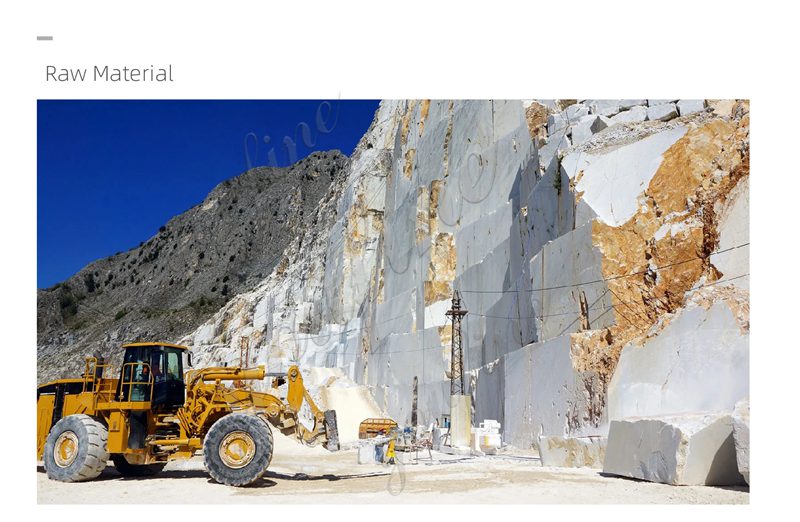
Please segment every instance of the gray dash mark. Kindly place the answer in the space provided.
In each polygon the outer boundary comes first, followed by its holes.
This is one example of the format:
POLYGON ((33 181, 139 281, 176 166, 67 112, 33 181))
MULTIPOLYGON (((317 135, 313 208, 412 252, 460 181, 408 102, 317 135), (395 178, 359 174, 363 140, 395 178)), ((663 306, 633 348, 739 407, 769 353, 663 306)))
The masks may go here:
POLYGON ((51 41, 53 40, 53 36, 38 36, 36 37, 37 41, 51 41))

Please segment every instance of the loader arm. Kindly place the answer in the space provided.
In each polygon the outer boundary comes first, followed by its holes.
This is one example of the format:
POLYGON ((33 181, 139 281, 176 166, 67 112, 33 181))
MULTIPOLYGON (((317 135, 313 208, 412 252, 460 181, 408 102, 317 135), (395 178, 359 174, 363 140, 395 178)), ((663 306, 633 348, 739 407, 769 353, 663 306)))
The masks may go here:
MULTIPOLYGON (((338 429, 335 416, 321 410, 316 404, 304 384, 302 376, 297 366, 291 366, 285 377, 288 381, 287 402, 288 407, 295 417, 295 429, 297 437, 300 441, 308 445, 315 445, 320 437, 325 438, 326 446, 333 451, 338 449, 338 429), (296 419, 304 401, 308 404, 314 421, 313 429, 309 430, 296 419)), ((277 383, 273 382, 273 387, 277 383)))
POLYGON ((334 411, 322 412, 303 384, 302 376, 297 366, 291 366, 285 374, 269 374, 273 379, 272 388, 278 388, 283 381, 289 384, 285 401, 270 393, 253 391, 245 388, 225 387, 221 381, 263 380, 267 375, 264 366, 248 369, 233 367, 212 367, 188 372, 186 378, 186 402, 177 416, 189 437, 201 437, 219 417, 233 411, 254 411, 286 435, 295 437, 298 441, 307 445, 315 445, 321 441, 332 451, 338 450, 338 432, 334 411), (297 419, 304 401, 308 404, 313 420, 313 427, 309 430, 297 419))

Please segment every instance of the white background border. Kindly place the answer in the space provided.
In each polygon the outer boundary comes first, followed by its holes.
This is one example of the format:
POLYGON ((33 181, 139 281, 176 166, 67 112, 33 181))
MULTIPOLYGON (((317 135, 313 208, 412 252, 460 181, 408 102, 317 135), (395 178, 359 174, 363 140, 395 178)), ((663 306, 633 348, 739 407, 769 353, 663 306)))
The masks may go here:
MULTIPOLYGON (((797 81, 798 17, 788 5, 726 1, 614 2, 492 2, 480 5, 409 0, 391 6, 362 1, 346 7, 337 2, 306 1, 292 5, 261 2, 192 3, 137 1, 124 7, 106 2, 31 2, 2 8, 2 158, 2 295, 3 357, 2 497, 11 500, 6 516, 27 516, 36 501, 34 404, 36 323, 36 99, 45 98, 269 99, 274 98, 750 98, 754 144, 751 196, 752 255, 751 352, 754 486, 750 506, 704 508, 652 506, 626 507, 405 507, 389 511, 390 518, 464 517, 537 519, 547 517, 624 518, 720 517, 742 519, 765 512, 780 514, 795 498, 798 358, 795 249, 797 181, 797 81), (171 84, 45 84, 45 64, 74 67, 99 64, 143 66, 172 63, 176 81, 171 84), (36 42, 36 35, 53 35, 53 42, 36 42)), ((144 511, 140 508, 91 509, 36 506, 35 516, 53 520, 60 516, 146 518, 197 516, 199 510, 174 506, 144 511)), ((237 507, 255 518, 299 517, 350 520, 374 517, 380 507, 237 507)), ((204 507, 204 519, 233 517, 228 506, 204 507)))

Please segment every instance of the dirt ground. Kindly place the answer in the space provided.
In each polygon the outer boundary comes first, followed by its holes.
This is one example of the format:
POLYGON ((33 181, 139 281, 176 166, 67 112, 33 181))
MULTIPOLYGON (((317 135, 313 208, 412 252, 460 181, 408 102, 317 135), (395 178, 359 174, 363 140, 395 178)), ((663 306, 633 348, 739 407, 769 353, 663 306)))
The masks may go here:
POLYGON ((418 462, 398 466, 358 465, 355 449, 332 454, 321 448, 307 448, 276 434, 276 446, 273 461, 264 478, 255 484, 244 488, 227 487, 214 482, 205 471, 201 456, 187 461, 170 463, 160 475, 144 478, 122 478, 110 465, 96 481, 81 483, 62 483, 48 480, 40 461, 37 474, 37 496, 39 504, 116 503, 179 503, 495 503, 638 504, 659 503, 700 504, 745 504, 749 502, 748 488, 678 487, 601 475, 597 470, 542 467, 536 458, 518 454, 478 457, 457 457, 434 452, 432 460, 423 452, 418 462))

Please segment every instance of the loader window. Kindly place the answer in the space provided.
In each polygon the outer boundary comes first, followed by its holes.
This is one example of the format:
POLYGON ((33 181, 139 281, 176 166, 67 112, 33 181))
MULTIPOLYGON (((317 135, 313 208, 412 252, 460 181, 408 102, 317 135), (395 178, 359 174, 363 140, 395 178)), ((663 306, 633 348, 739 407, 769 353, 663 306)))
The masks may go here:
POLYGON ((170 351, 166 353, 167 358, 166 371, 166 379, 169 381, 181 380, 180 361, 180 354, 175 351, 170 351))
POLYGON ((158 369, 160 376, 156 376, 153 404, 160 407, 164 407, 168 409, 183 405, 185 398, 185 386, 183 380, 182 363, 180 350, 169 347, 164 347, 159 349, 158 354, 158 369))
POLYGON ((123 397, 130 393, 129 401, 141 402, 150 400, 150 390, 152 379, 148 364, 140 361, 125 364, 123 368, 122 391, 123 397))
POLYGON ((165 376, 164 369, 165 371, 164 356, 165 354, 161 351, 154 351, 151 356, 150 365, 153 377, 156 382, 161 382, 165 380, 165 376))
POLYGON ((118 395, 120 400, 142 402, 151 400, 151 390, 152 374, 150 366, 149 353, 149 347, 131 346, 126 349, 124 358, 121 379, 118 386, 118 395))
POLYGON ((171 347, 154 344, 139 346, 127 346, 122 371, 122 379, 119 384, 118 393, 120 400, 145 401, 150 401, 153 407, 160 411, 170 411, 183 405, 185 398, 185 386, 183 381, 182 350, 171 347))

